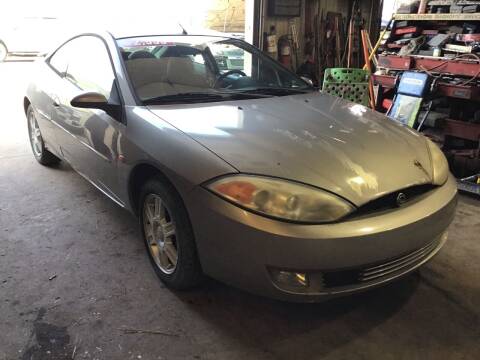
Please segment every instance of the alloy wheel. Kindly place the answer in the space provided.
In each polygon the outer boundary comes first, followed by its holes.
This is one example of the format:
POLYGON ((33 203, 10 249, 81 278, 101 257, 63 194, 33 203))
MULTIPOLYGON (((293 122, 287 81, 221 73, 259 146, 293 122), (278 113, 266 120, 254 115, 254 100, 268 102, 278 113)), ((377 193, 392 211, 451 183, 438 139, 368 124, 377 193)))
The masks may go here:
POLYGON ((41 157, 42 156, 43 146, 43 141, 39 127, 33 111, 31 111, 29 115, 29 126, 30 140, 34 154, 37 158, 41 157))
POLYGON ((164 202, 158 194, 150 194, 146 196, 143 207, 143 225, 145 237, 147 241, 148 249, 154 261, 160 270, 166 274, 172 274, 176 268, 178 260, 178 256, 176 232, 175 222, 164 202))

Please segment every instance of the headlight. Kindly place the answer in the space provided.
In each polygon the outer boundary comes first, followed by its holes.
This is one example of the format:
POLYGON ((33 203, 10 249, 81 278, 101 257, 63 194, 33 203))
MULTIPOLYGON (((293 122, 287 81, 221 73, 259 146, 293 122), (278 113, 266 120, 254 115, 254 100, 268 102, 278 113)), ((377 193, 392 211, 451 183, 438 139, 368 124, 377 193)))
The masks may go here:
POLYGON ((278 179, 248 175, 234 175, 214 181, 207 186, 211 191, 223 198, 228 200, 241 207, 261 214, 279 219, 307 223, 318 223, 331 222, 339 219, 352 212, 356 208, 348 202, 328 192, 309 186, 278 179))
POLYGON ((440 148, 429 139, 427 137, 427 143, 430 155, 432 165, 433 179, 433 185, 443 185, 447 180, 449 173, 449 167, 448 162, 440 148))

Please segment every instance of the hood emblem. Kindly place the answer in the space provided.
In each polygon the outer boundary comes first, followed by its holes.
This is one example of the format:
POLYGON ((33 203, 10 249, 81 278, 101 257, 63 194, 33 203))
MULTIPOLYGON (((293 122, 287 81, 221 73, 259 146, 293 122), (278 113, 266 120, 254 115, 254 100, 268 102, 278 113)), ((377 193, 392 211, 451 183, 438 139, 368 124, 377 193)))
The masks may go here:
POLYGON ((397 206, 400 206, 406 203, 407 201, 407 195, 405 193, 399 192, 396 199, 397 206))

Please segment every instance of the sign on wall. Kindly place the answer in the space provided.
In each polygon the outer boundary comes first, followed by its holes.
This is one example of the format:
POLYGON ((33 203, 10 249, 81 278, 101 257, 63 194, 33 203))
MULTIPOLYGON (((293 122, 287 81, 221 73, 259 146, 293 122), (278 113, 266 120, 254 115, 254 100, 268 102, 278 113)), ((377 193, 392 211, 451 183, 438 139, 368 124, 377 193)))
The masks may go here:
POLYGON ((301 12, 301 0, 269 0, 268 7, 269 16, 281 16, 296 17, 300 16, 301 12))

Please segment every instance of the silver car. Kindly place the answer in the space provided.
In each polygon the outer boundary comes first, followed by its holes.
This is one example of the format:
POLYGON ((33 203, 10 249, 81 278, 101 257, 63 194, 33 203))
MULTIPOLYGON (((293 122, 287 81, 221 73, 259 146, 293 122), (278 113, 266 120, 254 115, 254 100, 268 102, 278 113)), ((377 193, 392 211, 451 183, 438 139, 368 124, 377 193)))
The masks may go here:
POLYGON ((449 224, 454 216, 457 190, 446 160, 439 148, 420 134, 362 106, 321 93, 252 46, 239 39, 214 36, 190 35, 180 29, 168 35, 119 37, 109 32, 85 33, 70 39, 44 59, 38 61, 36 72, 23 100, 34 157, 42 164, 51 165, 63 160, 117 204, 138 216, 146 247, 156 273, 170 288, 185 289, 198 284, 205 275, 258 294, 293 301, 314 301, 364 290, 389 282, 415 270, 433 257, 445 243, 449 224), (216 60, 222 48, 243 51, 243 69, 220 70, 216 60))

